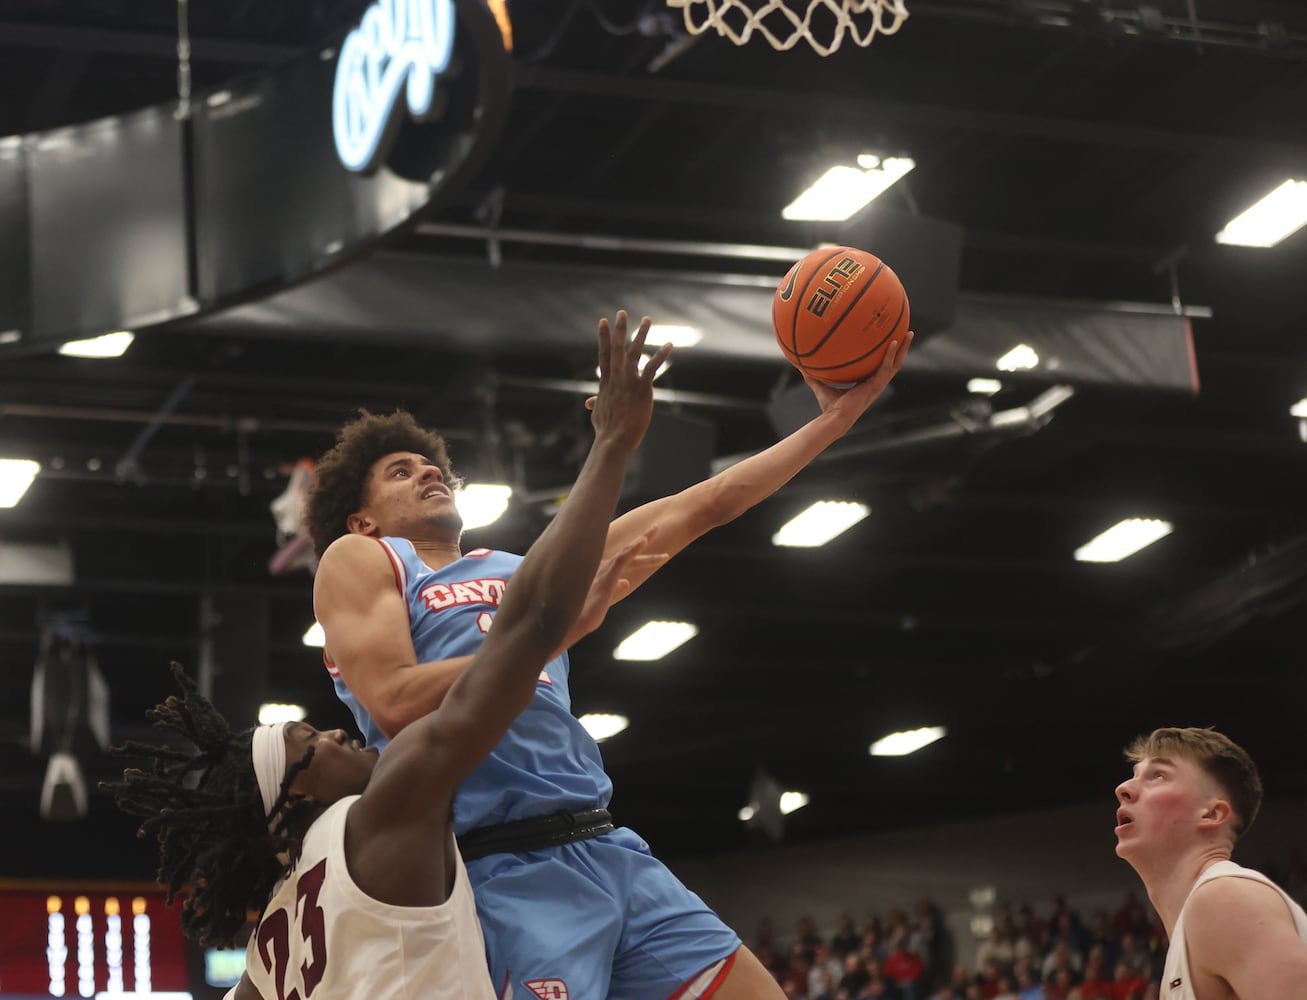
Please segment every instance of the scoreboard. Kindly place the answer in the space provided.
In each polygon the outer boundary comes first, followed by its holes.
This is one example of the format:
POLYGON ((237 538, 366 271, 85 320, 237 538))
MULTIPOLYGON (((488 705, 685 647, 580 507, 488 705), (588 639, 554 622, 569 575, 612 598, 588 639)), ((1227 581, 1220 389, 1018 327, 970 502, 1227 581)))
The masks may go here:
POLYGON ((155 995, 180 993, 188 997, 188 949, 180 927, 180 901, 170 908, 158 888, 119 886, 100 889, 32 886, 0 887, 0 1000, 18 997, 93 998, 101 994, 155 995))

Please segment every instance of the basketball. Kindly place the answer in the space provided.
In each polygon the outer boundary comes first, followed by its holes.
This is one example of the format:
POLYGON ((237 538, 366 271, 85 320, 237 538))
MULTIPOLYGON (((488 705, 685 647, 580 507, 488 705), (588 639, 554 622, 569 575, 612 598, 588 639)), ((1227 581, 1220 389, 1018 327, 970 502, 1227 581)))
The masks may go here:
POLYGON ((882 260, 868 252, 848 246, 815 250, 793 265, 778 287, 773 300, 772 318, 776 337, 785 356, 797 369, 827 384, 843 388, 865 379, 878 370, 892 339, 901 339, 908 332, 910 315, 907 295, 898 277, 882 260))

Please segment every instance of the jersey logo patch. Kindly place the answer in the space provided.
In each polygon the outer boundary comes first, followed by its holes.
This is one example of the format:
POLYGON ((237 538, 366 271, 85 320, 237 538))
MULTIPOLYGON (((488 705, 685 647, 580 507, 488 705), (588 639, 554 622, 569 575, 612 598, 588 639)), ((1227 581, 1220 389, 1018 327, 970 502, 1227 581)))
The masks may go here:
POLYGON ((537 682, 552 685, 552 681, 546 671, 547 670, 541 669, 537 682))
POLYGON ((557 979, 544 979, 524 982, 524 985, 542 1000, 569 1000, 569 995, 567 987, 564 981, 557 979))

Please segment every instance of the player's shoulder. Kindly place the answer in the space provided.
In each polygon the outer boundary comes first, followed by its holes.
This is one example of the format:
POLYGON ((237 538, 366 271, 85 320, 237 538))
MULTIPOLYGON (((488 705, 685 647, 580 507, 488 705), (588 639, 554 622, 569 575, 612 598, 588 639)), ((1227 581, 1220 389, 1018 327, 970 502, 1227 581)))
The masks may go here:
POLYGON ((1205 881, 1193 890, 1185 906, 1185 925, 1190 936, 1228 935, 1239 930, 1240 924, 1254 930, 1259 921, 1268 917, 1290 919, 1290 914, 1278 889, 1272 884, 1257 877, 1257 873, 1228 872, 1205 881))
POLYGON ((375 563, 379 565, 387 563, 389 559, 383 544, 375 537, 349 532, 334 540, 325 550, 319 564, 319 574, 325 570, 329 572, 375 563))

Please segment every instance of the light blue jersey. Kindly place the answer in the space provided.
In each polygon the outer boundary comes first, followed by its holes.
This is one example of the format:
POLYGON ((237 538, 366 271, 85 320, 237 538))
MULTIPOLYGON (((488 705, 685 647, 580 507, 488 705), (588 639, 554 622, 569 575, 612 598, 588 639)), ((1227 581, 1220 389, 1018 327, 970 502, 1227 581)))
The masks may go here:
MULTIPOLYGON (((513 1000, 572 997, 581 1000, 662 1000, 680 994, 694 981, 694 996, 711 997, 728 973, 740 940, 706 905, 650 854, 647 844, 633 832, 622 827, 593 838, 532 851, 492 854, 466 863, 481 920, 491 978, 498 993, 513 1000)), ((596 744, 571 713, 566 652, 544 666, 533 699, 487 759, 464 781, 454 801, 455 832, 572 809, 608 805, 612 790, 596 744)), ((490 626, 504 590, 523 557, 479 548, 438 571, 425 566, 408 540, 388 537, 380 541, 392 561, 398 587, 407 599, 412 642, 420 663, 474 654, 490 626)), ((383 749, 388 741, 328 661, 338 697, 349 707, 369 744, 383 749)))
MULTIPOLYGON (((598 746, 571 713, 568 656, 564 652, 542 669, 533 699, 485 761, 464 780, 454 801, 455 834, 461 834, 473 828, 547 814, 566 809, 608 806, 613 784, 604 772, 598 746)), ((379 539, 391 560, 398 586, 407 600, 412 640, 419 664, 475 654, 492 623, 504 590, 523 557, 489 549, 477 549, 437 571, 425 565, 406 538, 379 539)), ((350 709, 368 745, 383 749, 389 741, 328 661, 337 696, 350 709)))

